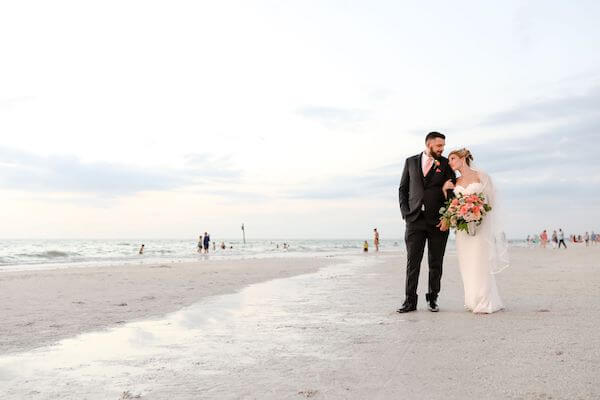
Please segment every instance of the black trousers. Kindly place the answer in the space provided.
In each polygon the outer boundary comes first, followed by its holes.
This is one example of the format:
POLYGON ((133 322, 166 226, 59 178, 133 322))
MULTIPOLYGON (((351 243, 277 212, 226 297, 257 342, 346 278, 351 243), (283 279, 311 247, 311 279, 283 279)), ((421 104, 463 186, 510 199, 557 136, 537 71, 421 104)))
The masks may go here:
POLYGON ((566 244, 564 240, 560 240, 558 244, 558 248, 560 248, 561 244, 564 245, 565 249, 567 248, 566 244))
POLYGON ((439 292, 443 266, 443 258, 449 234, 448 231, 442 232, 433 224, 426 221, 422 214, 416 221, 406 223, 405 241, 407 250, 406 290, 406 302, 416 302, 417 298, 417 290, 421 264, 423 258, 425 245, 427 242, 428 252, 429 276, 428 283, 428 292, 426 298, 436 300, 439 292))

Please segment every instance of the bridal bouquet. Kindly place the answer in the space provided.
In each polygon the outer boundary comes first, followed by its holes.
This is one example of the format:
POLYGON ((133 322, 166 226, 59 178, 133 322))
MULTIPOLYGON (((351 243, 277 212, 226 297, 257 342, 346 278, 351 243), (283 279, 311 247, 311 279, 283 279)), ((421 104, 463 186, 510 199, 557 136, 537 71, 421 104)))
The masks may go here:
POLYGON ((475 235, 476 226, 480 225, 486 213, 490 211, 491 207, 488 203, 483 193, 477 193, 465 195, 459 193, 456 197, 448 200, 443 208, 440 209, 441 219, 445 222, 448 227, 467 232, 471 236, 475 235))

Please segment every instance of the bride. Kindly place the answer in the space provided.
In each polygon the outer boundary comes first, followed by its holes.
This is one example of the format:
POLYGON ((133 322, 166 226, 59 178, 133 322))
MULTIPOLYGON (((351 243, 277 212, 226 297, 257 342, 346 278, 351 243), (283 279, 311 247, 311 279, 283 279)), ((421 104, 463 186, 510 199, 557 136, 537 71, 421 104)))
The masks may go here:
MULTIPOLYGON (((460 270, 464 287, 464 297, 465 307, 474 313, 492 313, 504 308, 497 288, 494 274, 508 265, 506 238, 499 228, 496 194, 490 177, 482 171, 472 168, 473 157, 469 150, 463 148, 451 152, 448 157, 450 167, 461 174, 455 185, 449 180, 444 187, 444 193, 447 198, 447 191, 453 188, 455 194, 466 195, 476 193, 483 193, 492 209, 483 219, 481 224, 477 228, 475 236, 471 236, 465 231, 456 230, 456 247, 460 270)), ((449 229, 445 225, 441 225, 443 230, 449 229)))

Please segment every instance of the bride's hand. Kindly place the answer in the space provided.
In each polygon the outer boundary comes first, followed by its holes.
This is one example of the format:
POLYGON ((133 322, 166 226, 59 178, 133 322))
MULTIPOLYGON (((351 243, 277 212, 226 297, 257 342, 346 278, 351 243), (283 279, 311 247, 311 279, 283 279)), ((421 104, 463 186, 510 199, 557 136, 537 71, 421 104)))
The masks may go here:
POLYGON ((437 226, 442 232, 446 231, 450 228, 446 225, 446 221, 443 219, 441 219, 437 226))
POLYGON ((442 188, 443 193, 446 198, 448 197, 447 194, 448 190, 452 190, 455 189, 455 185, 453 184, 452 180, 447 180, 444 184, 442 188))
POLYGON ((455 186, 452 181, 450 179, 446 181, 441 189, 445 191, 452 190, 456 187, 455 186))

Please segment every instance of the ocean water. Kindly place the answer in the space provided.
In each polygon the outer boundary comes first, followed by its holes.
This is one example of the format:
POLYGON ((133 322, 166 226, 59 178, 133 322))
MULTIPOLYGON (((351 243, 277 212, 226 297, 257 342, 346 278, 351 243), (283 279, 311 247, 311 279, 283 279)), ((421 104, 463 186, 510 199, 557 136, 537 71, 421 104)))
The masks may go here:
MULTIPOLYGON (((211 241, 209 256, 198 254, 197 241, 177 239, 154 239, 142 240, 120 239, 37 239, 33 240, 23 239, 0 239, 0 270, 17 270, 59 268, 75 266, 97 266, 130 264, 182 262, 212 259, 231 259, 285 257, 297 257, 317 255, 342 255, 362 252, 362 240, 288 240, 278 239, 250 240, 244 245, 241 240, 216 240, 216 250, 214 250, 211 241), (145 244, 144 255, 138 255, 141 243, 145 244), (227 248, 223 250, 220 247, 221 242, 225 242, 227 248), (284 242, 289 245, 288 249, 283 248, 284 242)), ((401 239, 381 240, 381 251, 404 251, 404 243, 401 239)), ((370 241, 370 251, 374 249, 370 241)))
MULTIPOLYGON (((180 239, 150 239, 146 240, 112 239, 0 239, 0 271, 17 270, 28 270, 71 267, 76 266, 95 266, 183 262, 203 260, 315 256, 320 255, 345 255, 362 253, 363 241, 358 239, 325 239, 321 240, 277 239, 250 240, 244 245, 241 240, 216 240, 216 251, 212 245, 208 256, 197 253, 197 241, 180 239), (145 244, 144 255, 138 255, 141 243, 145 244), (227 248, 223 250, 219 247, 223 241, 227 248), (284 242, 289 245, 288 249, 283 248, 284 242)), ((405 252, 404 239, 388 239, 380 241, 380 251, 385 252, 393 251, 405 252)), ((511 246, 524 247, 527 243, 522 240, 511 240, 511 246)), ((452 234, 447 246, 447 252, 453 252, 455 248, 452 234)), ((374 250, 373 243, 369 240, 370 252, 374 250)))

